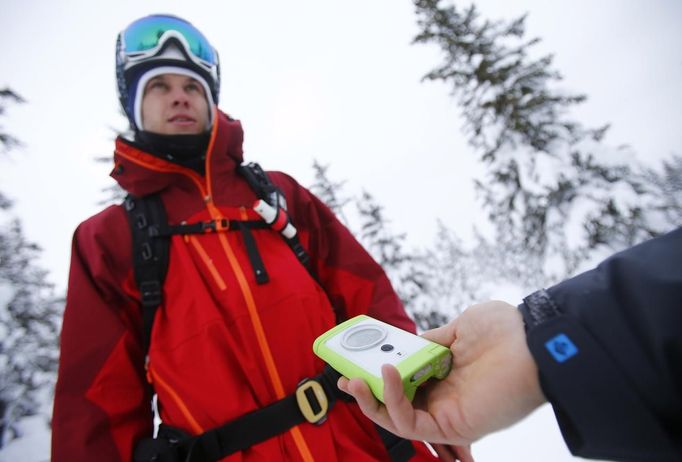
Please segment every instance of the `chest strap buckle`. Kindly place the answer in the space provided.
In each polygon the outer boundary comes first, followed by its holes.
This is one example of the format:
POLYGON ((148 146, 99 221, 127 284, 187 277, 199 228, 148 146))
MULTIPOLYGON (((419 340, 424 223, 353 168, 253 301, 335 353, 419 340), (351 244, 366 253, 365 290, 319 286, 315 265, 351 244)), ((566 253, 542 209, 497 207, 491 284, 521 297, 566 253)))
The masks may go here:
POLYGON ((326 420, 329 407, 328 399, 321 384, 315 380, 309 379, 304 379, 298 386, 295 393, 297 403, 300 410, 305 419, 309 422, 317 425, 321 424, 326 420))

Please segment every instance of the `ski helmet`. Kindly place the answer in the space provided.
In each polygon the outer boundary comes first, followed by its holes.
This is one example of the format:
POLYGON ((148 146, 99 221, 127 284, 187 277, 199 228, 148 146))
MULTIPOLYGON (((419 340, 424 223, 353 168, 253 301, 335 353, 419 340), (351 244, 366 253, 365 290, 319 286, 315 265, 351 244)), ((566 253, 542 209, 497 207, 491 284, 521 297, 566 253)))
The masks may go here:
POLYGON ((141 99, 145 84, 152 76, 164 73, 176 73, 190 76, 200 82, 204 87, 212 116, 212 106, 218 104, 220 85, 220 70, 218 54, 202 33, 189 22, 181 18, 170 15, 157 14, 141 18, 133 22, 118 35, 116 46, 116 70, 118 98, 134 130, 141 130, 141 99))

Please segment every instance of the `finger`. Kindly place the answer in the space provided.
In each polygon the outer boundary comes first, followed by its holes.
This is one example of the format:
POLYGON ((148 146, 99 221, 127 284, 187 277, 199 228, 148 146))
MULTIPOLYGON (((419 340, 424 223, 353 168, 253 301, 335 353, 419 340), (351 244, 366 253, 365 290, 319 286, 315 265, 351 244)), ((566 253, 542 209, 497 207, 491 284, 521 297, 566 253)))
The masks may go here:
MULTIPOLYGON (((445 433, 427 405, 424 410, 415 408, 405 395, 403 386, 399 372, 394 366, 386 364, 382 366, 382 375, 384 382, 384 410, 395 428, 395 433, 405 438, 416 440, 422 440, 434 443, 441 443, 456 444, 462 442, 462 438, 455 432, 445 433)), ((428 393, 428 390, 421 388, 417 393, 428 393)), ((431 397, 425 396, 424 398, 427 402, 431 397)))
POLYGON ((443 444, 439 444, 429 443, 435 451, 440 459, 445 462, 452 462, 456 461, 463 462, 475 462, 471 453, 470 445, 462 446, 443 444))
POLYGON ((447 347, 450 347, 454 342, 456 338, 456 329, 458 318, 446 324, 437 328, 424 332, 421 336, 429 340, 447 347))
POLYGON ((470 444, 465 446, 452 446, 457 458, 461 462, 475 462, 472 454, 470 444))
POLYGON ((438 456, 438 458, 444 462, 454 462, 457 460, 457 456, 453 446, 448 445, 444 444, 437 444, 429 443, 435 451, 438 456))
POLYGON ((349 380, 343 377, 336 383, 340 389, 354 397, 361 411, 369 418, 377 424, 385 428, 390 431, 395 433, 396 430, 385 408, 374 396, 366 383, 362 379, 356 378, 349 380))
POLYGON ((342 376, 338 379, 337 383, 337 387, 342 391, 349 394, 348 388, 348 384, 349 380, 346 377, 342 376))
POLYGON ((411 402, 407 399, 399 372, 394 366, 386 364, 382 366, 382 375, 384 382, 384 401, 386 405, 386 409, 391 420, 402 436, 412 436, 416 429, 416 412, 411 402))

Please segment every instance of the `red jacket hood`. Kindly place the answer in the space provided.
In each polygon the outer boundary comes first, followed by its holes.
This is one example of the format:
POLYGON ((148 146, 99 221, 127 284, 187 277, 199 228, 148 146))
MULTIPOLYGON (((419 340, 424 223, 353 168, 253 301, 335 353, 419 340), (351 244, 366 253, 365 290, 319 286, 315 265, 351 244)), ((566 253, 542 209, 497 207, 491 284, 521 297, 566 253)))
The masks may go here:
MULTIPOLYGON (((114 161, 114 167, 110 175, 115 179, 124 190, 136 196, 142 196, 158 192, 173 184, 194 178, 195 180, 204 181, 197 173, 190 169, 154 156, 134 146, 122 137, 118 137, 115 144, 114 161)), ((217 178, 233 175, 236 167, 243 162, 243 132, 241 123, 216 108, 215 112, 214 123, 207 150, 206 163, 206 177, 213 181, 217 178)))

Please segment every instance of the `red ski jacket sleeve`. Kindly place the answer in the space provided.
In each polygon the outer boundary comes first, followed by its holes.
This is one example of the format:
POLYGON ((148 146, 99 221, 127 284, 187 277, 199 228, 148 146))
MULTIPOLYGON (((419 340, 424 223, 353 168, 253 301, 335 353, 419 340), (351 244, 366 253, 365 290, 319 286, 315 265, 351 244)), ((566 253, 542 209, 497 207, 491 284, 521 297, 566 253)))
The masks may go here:
POLYGON ((56 462, 96 460, 104 462, 130 460, 133 442, 143 435, 152 434, 151 393, 144 377, 144 356, 140 342, 141 316, 138 302, 132 295, 130 275, 131 245, 124 212, 120 207, 111 207, 78 226, 74 236, 66 306, 61 337, 60 363, 55 396, 52 432, 52 460, 56 462), (104 387, 109 398, 105 408, 91 398, 104 387))

